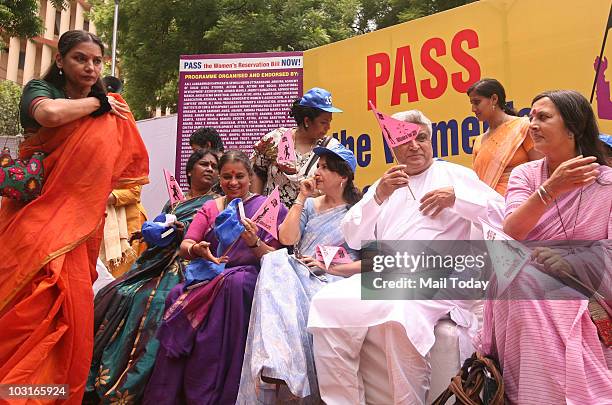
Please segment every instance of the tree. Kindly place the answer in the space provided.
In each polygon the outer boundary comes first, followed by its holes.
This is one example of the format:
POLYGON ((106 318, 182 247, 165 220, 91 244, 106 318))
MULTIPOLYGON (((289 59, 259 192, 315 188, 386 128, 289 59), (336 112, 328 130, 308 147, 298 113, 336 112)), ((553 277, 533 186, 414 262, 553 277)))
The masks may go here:
MULTIPOLYGON (((149 117, 156 106, 176 111, 177 104, 179 59, 181 54, 201 54, 305 50, 392 25, 468 3, 475 0, 226 0, 131 0, 120 2, 117 55, 125 85, 124 95, 137 118, 149 117)), ((114 1, 92 0, 92 17, 105 43, 110 44, 112 40, 114 1)))
POLYGON ((19 120, 19 103, 21 95, 21 87, 11 81, 5 80, 7 81, 0 81, 0 135, 15 136, 22 132, 19 120))
MULTIPOLYGON (((41 20, 38 16, 38 2, 35 0, 3 0, 0 4, 0 34, 5 37, 13 37, 30 38, 42 34, 44 28, 41 20)), ((52 4, 60 11, 67 5, 67 0, 51 0, 52 4)))
POLYGON ((426 16, 450 9, 473 2, 478 0, 361 0, 361 6, 357 18, 357 29, 360 33, 364 33, 426 16))
MULTIPOLYGON (((176 111, 179 58, 181 54, 188 54, 303 50, 340 40, 356 34, 352 27, 360 0, 134 0, 120 3, 118 45, 122 76, 125 82, 125 96, 137 118, 149 116, 154 106, 169 107, 176 111)), ((100 0, 93 0, 93 18, 105 42, 112 43, 113 8, 114 4, 100 0)))

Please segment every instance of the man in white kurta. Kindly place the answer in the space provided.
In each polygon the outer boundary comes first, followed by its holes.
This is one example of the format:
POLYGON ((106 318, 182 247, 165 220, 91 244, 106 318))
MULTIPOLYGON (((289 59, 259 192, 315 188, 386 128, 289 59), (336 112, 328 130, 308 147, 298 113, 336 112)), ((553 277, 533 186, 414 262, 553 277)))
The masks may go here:
MULTIPOLYGON (((472 354, 471 338, 478 329, 478 321, 475 312, 478 301, 426 300, 361 300, 361 274, 327 285, 315 296, 311 305, 308 326, 314 338, 314 352, 321 397, 329 405, 372 403, 424 404, 429 387, 431 370, 428 355, 435 341, 434 328, 438 320, 449 317, 458 325, 461 359, 472 354)), ((363 241, 382 240, 469 240, 479 225, 478 216, 501 226, 503 203, 502 197, 478 179, 473 170, 451 163, 433 159, 431 140, 431 122, 419 112, 415 110, 396 114, 394 118, 418 124, 422 127, 416 140, 393 149, 399 164, 386 171, 382 178, 373 184, 360 202, 351 208, 342 223, 343 233, 350 248, 361 249, 363 241)))

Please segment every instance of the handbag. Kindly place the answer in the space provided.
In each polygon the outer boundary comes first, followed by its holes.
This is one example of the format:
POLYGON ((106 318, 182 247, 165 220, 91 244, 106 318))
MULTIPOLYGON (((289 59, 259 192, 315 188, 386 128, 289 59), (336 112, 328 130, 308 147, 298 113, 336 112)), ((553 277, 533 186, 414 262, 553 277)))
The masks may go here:
POLYGON ((452 378, 449 387, 436 398, 431 405, 444 405, 454 395, 456 398, 455 405, 504 405, 504 385, 501 373, 495 360, 476 351, 470 358, 466 359, 458 374, 452 378))
POLYGON ((0 196, 4 196, 19 201, 26 202, 30 202, 40 195, 44 180, 44 172, 43 161, 45 154, 41 152, 35 152, 28 160, 12 158, 8 147, 5 146, 0 154, 0 196))
POLYGON ((588 307, 589 314, 596 327, 601 342, 607 347, 612 347, 612 322, 610 314, 610 309, 607 304, 599 294, 595 293, 596 295, 591 296, 589 300, 588 307), (597 297, 601 297, 599 301, 597 297))

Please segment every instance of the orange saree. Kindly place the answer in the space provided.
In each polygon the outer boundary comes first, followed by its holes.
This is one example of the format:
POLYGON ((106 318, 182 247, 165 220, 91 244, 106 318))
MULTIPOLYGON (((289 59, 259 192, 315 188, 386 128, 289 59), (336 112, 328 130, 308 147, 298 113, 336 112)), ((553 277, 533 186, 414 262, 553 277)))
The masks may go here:
POLYGON ((516 118, 500 125, 495 131, 489 133, 487 137, 483 142, 483 135, 476 138, 473 147, 473 168, 480 179, 503 196, 506 191, 509 177, 513 168, 529 161, 528 152, 534 147, 530 136, 528 136, 529 122, 527 118, 516 118))
MULTIPOLYGON (((48 154, 43 162, 45 169, 45 181, 41 196, 25 206, 13 200, 3 199, 0 211, 0 331, 0 384, 69 384, 70 397, 65 403, 76 404, 81 402, 93 348, 93 300, 92 283, 96 276, 95 264, 99 252, 106 201, 112 189, 148 183, 148 156, 133 119, 125 120, 107 114, 97 118, 85 117, 57 128, 42 128, 22 144, 20 153, 23 158, 41 150, 48 154)), ((26 400, 14 402, 9 403, 26 403, 26 400)))

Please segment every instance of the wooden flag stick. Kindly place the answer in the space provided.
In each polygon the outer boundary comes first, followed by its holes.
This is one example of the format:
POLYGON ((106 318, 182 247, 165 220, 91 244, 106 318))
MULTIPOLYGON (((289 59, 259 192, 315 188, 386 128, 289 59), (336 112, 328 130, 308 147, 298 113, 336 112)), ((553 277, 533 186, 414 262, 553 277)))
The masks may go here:
MULTIPOLYGON (((411 188, 409 182, 407 186, 413 199, 416 201, 416 198, 411 188)), ((395 161, 399 164, 401 164, 400 163, 396 156, 394 150, 393 152, 393 148, 390 148, 391 151, 395 161)))

